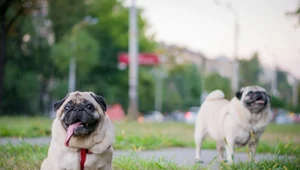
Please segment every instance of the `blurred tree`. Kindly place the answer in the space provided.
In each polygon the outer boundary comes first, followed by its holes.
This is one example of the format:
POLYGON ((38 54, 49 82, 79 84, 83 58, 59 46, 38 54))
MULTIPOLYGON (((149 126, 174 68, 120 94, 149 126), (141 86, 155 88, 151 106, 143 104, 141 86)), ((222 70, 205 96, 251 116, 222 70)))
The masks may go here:
POLYGON ((248 60, 240 60, 239 62, 240 72, 239 70, 240 83, 240 87, 248 86, 251 85, 255 85, 259 84, 259 75, 261 71, 261 68, 258 56, 260 55, 257 52, 252 55, 252 57, 248 60))
MULTIPOLYGON (((129 22, 128 18, 129 10, 124 5, 122 1, 114 0, 103 0, 99 1, 89 1, 87 14, 98 18, 98 23, 87 28, 89 32, 98 42, 100 50, 98 59, 94 68, 89 72, 88 76, 83 76, 78 78, 79 86, 80 89, 86 89, 87 86, 98 94, 102 94, 107 100, 109 104, 116 103, 121 103, 125 109, 127 109, 128 93, 128 71, 122 71, 117 68, 118 62, 118 55, 119 53, 128 51, 128 26, 129 22)), ((139 38, 139 46, 140 52, 153 52, 155 45, 154 41, 145 34, 147 27, 147 21, 141 17, 141 9, 138 12, 139 38)), ((148 87, 140 86, 138 90, 140 91, 139 97, 143 97, 144 95, 148 95, 144 89, 148 87)), ((139 80, 139 84, 144 83, 143 77, 148 77, 148 75, 142 75, 147 73, 141 70, 139 80)), ((144 110, 143 106, 147 106, 140 102, 142 108, 140 109, 144 110)))
POLYGON ((286 15, 291 16, 297 17, 298 19, 298 24, 300 24, 300 3, 299 6, 295 9, 297 10, 286 12, 286 15))
POLYGON ((49 17, 53 24, 52 27, 55 33, 55 40, 58 42, 63 38, 65 34, 70 32, 70 31, 74 25, 82 20, 86 14, 86 9, 87 7, 84 0, 50 0, 49 3, 49 17))
MULTIPOLYGON (((15 26, 15 22, 17 21, 20 16, 30 14, 31 10, 37 7, 36 4, 36 0, 26 0, 22 1, 16 0, 1 0, 0 3, 0 100, 3 100, 4 88, 5 70, 6 64, 8 59, 6 58, 8 57, 6 52, 7 50, 7 45, 6 47, 8 37, 15 32, 13 32, 15 26)), ((3 104, 1 101, 0 106, 0 114, 3 114, 3 104)))
POLYGON ((285 108, 287 104, 286 103, 285 101, 277 97, 273 96, 271 98, 271 104, 272 108, 285 108))
POLYGON ((232 94, 231 90, 230 81, 228 78, 223 77, 216 73, 214 73, 205 77, 204 83, 204 87, 206 91, 210 92, 214 90, 218 89, 223 91, 225 95, 225 98, 230 99, 233 97, 232 94))
POLYGON ((201 88, 201 76, 196 65, 192 64, 184 64, 182 65, 176 65, 172 67, 169 71, 169 76, 167 80, 166 95, 170 97, 175 97, 177 101, 173 101, 167 98, 163 98, 164 102, 164 110, 165 112, 167 108, 167 111, 171 111, 177 109, 186 109, 192 106, 199 106, 200 104, 201 88), (173 105, 174 103, 172 102, 181 102, 180 104, 173 105), (168 93, 174 93, 174 96, 173 95, 168 93), (174 92, 170 92, 171 89, 174 92), (177 93, 180 97, 177 97, 177 93))
POLYGON ((10 6, 7 10, 6 18, 14 18, 10 26, 6 33, 6 43, 11 45, 5 47, 6 51, 4 85, 5 94, 1 100, 1 106, 4 112, 9 114, 14 113, 23 114, 37 114, 44 106, 44 101, 48 99, 42 92, 47 90, 47 84, 49 84, 49 79, 44 77, 50 77, 52 71, 51 62, 49 56, 49 26, 47 20, 45 19, 47 12, 46 13, 47 4, 45 0, 32 0, 16 1, 12 0, 10 6))
POLYGON ((179 109, 185 109, 184 106, 184 101, 182 97, 179 92, 178 85, 176 81, 174 79, 172 80, 169 79, 166 83, 165 86, 163 101, 163 112, 170 112, 179 109))
POLYGON ((76 58, 77 66, 77 72, 78 76, 84 76, 96 65, 99 52, 99 48, 98 41, 93 38, 86 30, 82 29, 78 30, 76 33, 69 35, 65 35, 63 39, 59 42, 54 45, 52 50, 52 54, 51 55, 53 59, 56 66, 64 72, 67 73, 68 71, 71 56, 74 56, 76 58))
MULTIPOLYGON (((95 42, 96 44, 92 46, 91 52, 87 53, 88 55, 92 54, 92 56, 87 56, 88 61, 83 61, 84 64, 78 67, 80 68, 83 66, 85 71, 76 71, 80 74, 86 73, 87 68, 86 63, 91 63, 93 60, 95 63, 95 47, 98 43, 94 40, 91 40, 92 38, 87 31, 83 31, 78 34, 72 35, 72 28, 77 24, 83 21, 86 14, 87 7, 86 2, 88 1, 76 0, 66 0, 62 1, 58 0, 48 0, 49 6, 49 13, 48 18, 50 19, 52 27, 54 34, 55 43, 51 52, 51 61, 54 62, 53 70, 53 74, 56 74, 52 78, 52 88, 49 89, 49 95, 51 96, 50 107, 51 107, 52 100, 57 100, 64 96, 68 91, 68 85, 67 80, 69 63, 69 59, 74 53, 73 47, 71 47, 71 41, 73 41, 70 37, 72 36, 76 38, 84 38, 76 43, 81 47, 75 48, 80 51, 79 57, 81 61, 87 54, 82 55, 84 50, 86 53, 88 47, 82 43, 86 43, 95 42), (62 57, 60 62, 59 57, 62 57), (89 60, 91 57, 92 61, 89 60)), ((98 52, 98 46, 97 49, 98 52)))
POLYGON ((277 70, 277 86, 279 93, 280 98, 284 100, 287 104, 291 104, 292 100, 291 102, 292 96, 292 87, 288 82, 287 77, 287 73, 283 71, 279 70, 277 70))
POLYGON ((147 67, 144 67, 139 69, 140 71, 139 84, 138 95, 139 108, 141 109, 139 109, 141 113, 145 113, 145 112, 154 110, 155 96, 155 78, 153 74, 151 72, 151 68, 147 67))

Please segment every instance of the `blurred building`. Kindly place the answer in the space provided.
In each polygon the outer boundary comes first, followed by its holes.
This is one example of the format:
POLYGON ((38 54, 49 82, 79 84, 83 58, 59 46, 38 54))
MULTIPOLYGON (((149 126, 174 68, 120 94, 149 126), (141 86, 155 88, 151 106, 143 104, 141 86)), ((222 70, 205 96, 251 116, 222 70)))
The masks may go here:
POLYGON ((203 54, 202 53, 193 51, 185 47, 182 47, 174 45, 168 45, 164 43, 161 43, 160 46, 162 52, 166 59, 165 64, 168 68, 175 64, 191 63, 196 64, 200 71, 206 75, 208 74, 217 73, 224 77, 230 78, 231 80, 233 73, 233 61, 232 61, 227 58, 223 56, 221 56, 215 59, 209 59, 203 54))
POLYGON ((215 59, 206 59, 205 68, 205 74, 217 73, 222 76, 225 77, 230 78, 231 80, 233 73, 233 62, 231 61, 227 58, 223 56, 221 56, 215 59))

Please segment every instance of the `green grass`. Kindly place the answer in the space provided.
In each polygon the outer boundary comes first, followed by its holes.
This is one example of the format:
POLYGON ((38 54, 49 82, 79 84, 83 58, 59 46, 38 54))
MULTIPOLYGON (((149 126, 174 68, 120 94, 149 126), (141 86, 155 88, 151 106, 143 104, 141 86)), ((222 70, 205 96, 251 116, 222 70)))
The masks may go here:
POLYGON ((279 158, 278 156, 274 156, 274 159, 272 160, 268 160, 253 162, 242 162, 234 163, 230 165, 228 165, 225 163, 221 163, 220 168, 220 169, 229 170, 299 170, 300 168, 300 160, 298 159, 288 159, 287 157, 283 158, 279 158))
POLYGON ((265 131, 263 134, 261 139, 268 142, 269 143, 276 143, 280 142, 287 143, 291 142, 296 144, 300 144, 300 124, 274 124, 272 123, 267 126, 265 131))
MULTIPOLYGON (((193 138, 194 134, 194 126, 181 123, 168 122, 166 123, 139 124, 135 122, 119 122, 115 123, 116 133, 116 141, 114 145, 115 149, 134 149, 132 150, 158 149, 168 147, 194 147, 194 142, 193 138)), ((298 143, 300 125, 279 125, 271 124, 267 129, 265 133, 268 135, 268 138, 264 138, 264 133, 262 139, 259 143, 257 150, 258 153, 272 153, 276 150, 282 154, 296 155, 300 155, 300 143, 298 143), (286 129, 286 131, 283 130, 277 131, 277 129, 286 129), (285 138, 280 137, 285 135, 285 138), (271 138, 270 135, 274 135, 271 138)), ((208 137, 203 144, 203 148, 208 149, 215 149, 216 147, 215 141, 208 137)), ((245 147, 237 150, 244 152, 248 150, 245 147)))
MULTIPOLYGON (((24 143, 15 146, 11 144, 0 145, 0 169, 3 168, 9 170, 21 170, 19 169, 28 170, 38 170, 42 162, 46 157, 48 148, 48 146, 39 146, 35 145, 35 146, 29 144, 24 143)), ((195 166, 191 165, 185 166, 179 166, 173 162, 170 161, 163 158, 159 158, 158 160, 154 159, 143 159, 136 155, 134 151, 130 155, 126 156, 120 156, 116 157, 113 161, 113 169, 118 170, 132 170, 147 169, 151 170, 162 169, 166 169, 170 170, 174 169, 195 169, 195 166)))
MULTIPOLYGON (((182 123, 175 122, 155 123, 150 123, 140 124, 136 122, 114 122, 116 136, 114 147, 115 149, 146 150, 152 149, 151 150, 169 147, 194 147, 194 142, 193 138, 194 134, 194 126, 182 123)), ((257 149, 258 154, 263 152, 272 153, 277 149, 281 154, 300 155, 300 124, 292 124, 282 125, 270 124, 263 135, 257 149)), ((0 137, 34 137, 50 135, 50 131, 52 120, 44 117, 0 117, 0 137)), ((208 137, 203 144, 203 148, 208 149, 215 149, 215 142, 208 137)), ((238 149, 241 151, 247 151, 244 147, 243 149, 238 149)))
MULTIPOLYGON (((179 169, 182 170, 211 169, 215 169, 215 167, 219 167, 219 169, 232 170, 247 170, 251 169, 268 170, 270 169, 275 170, 294 170, 300 168, 300 158, 292 159, 287 159, 287 157, 281 158, 279 160, 279 156, 275 154, 273 160, 269 160, 254 162, 240 162, 229 165, 223 162, 219 163, 218 161, 214 160, 205 167, 200 164, 195 164, 182 166, 175 164, 172 160, 168 160, 162 157, 158 158, 146 159, 140 158, 134 151, 130 155, 124 156, 118 156, 114 158, 113 163, 113 170, 138 170, 142 169, 149 170, 175 170, 179 169)), ((22 169, 27 170, 38 170, 43 160, 46 158, 48 146, 35 146, 23 143, 15 146, 11 144, 0 145, 0 169, 14 170, 18 170, 22 169)))
POLYGON ((51 125, 52 121, 50 118, 42 117, 0 117, 0 137, 32 137, 47 136, 51 134, 51 125))
POLYGON ((39 169, 40 166, 42 162, 46 157, 48 148, 48 146, 35 146, 28 144, 24 143, 22 144, 17 146, 11 145, 13 144, 0 145, 0 169, 3 168, 9 170, 21 170, 19 169, 30 170, 39 169))
POLYGON ((180 147, 193 146, 193 140, 191 140, 193 135, 193 130, 192 126, 184 124, 172 123, 173 122, 162 123, 140 124, 136 122, 116 122, 115 125, 116 138, 115 149, 132 149, 136 150, 145 149, 158 149, 168 147, 180 147))

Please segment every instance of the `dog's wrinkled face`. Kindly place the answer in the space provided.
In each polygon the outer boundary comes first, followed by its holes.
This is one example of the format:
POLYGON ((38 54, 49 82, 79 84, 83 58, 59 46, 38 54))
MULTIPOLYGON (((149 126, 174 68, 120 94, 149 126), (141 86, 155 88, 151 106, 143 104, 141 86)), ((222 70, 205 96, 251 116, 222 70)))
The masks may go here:
POLYGON ((258 114, 259 113, 266 108, 269 107, 270 98, 267 93, 265 89, 261 87, 257 86, 246 86, 248 87, 243 87, 240 91, 236 93, 236 97, 243 102, 244 106, 252 113, 258 114))
POLYGON ((69 94, 63 99, 54 104, 54 107, 61 121, 63 126, 68 133, 72 133, 73 136, 84 136, 89 134, 95 130, 101 120, 101 115, 105 114, 106 108, 106 104, 104 100, 101 96, 98 96, 91 92, 74 92, 69 94))

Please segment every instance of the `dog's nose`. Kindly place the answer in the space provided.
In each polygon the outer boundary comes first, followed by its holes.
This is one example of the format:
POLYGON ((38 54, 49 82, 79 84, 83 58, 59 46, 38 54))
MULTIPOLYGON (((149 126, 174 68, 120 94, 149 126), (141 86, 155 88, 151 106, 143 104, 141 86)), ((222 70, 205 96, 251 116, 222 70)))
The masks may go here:
POLYGON ((80 107, 76 107, 72 110, 77 111, 81 111, 84 110, 80 107))
POLYGON ((264 100, 266 96, 264 92, 256 92, 255 95, 256 100, 264 100))

